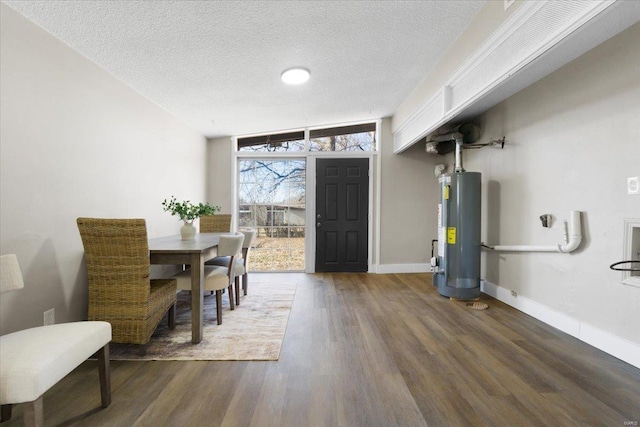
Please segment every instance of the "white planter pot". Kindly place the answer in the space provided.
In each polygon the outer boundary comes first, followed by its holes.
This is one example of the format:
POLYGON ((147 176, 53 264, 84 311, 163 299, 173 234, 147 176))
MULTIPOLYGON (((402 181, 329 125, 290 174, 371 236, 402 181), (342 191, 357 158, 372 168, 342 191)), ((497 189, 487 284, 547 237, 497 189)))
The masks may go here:
POLYGON ((194 240, 197 231, 195 227, 192 222, 189 222, 185 221, 183 226, 181 227, 180 231, 182 239, 183 240, 194 240))

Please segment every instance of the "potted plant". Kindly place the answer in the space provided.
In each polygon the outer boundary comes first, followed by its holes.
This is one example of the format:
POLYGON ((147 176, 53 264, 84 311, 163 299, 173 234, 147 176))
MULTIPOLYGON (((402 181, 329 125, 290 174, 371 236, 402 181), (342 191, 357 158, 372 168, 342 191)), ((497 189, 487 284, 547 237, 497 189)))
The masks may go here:
POLYGON ((193 221, 201 216, 208 215, 216 215, 214 214, 222 209, 218 206, 214 206, 207 203, 192 204, 189 200, 178 202, 173 195, 170 200, 165 199, 162 203, 164 211, 170 212, 171 215, 178 216, 184 223, 181 229, 182 240, 191 240, 195 239, 196 230, 193 225, 193 221))

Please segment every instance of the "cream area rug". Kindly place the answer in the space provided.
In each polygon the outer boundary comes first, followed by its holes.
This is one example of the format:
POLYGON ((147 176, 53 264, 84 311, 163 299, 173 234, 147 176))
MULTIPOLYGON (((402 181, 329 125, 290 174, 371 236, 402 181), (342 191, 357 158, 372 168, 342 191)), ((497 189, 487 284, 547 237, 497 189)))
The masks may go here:
POLYGON ((217 326, 215 296, 205 292, 203 311, 203 340, 198 344, 191 343, 191 328, 190 293, 185 291, 179 292, 176 310, 176 329, 168 330, 166 316, 148 343, 146 356, 138 356, 138 345, 111 343, 110 350, 110 360, 278 360, 296 288, 296 283, 274 282, 250 282, 247 296, 241 295, 241 304, 232 311, 229 308, 228 291, 223 294, 223 303, 222 324, 217 326))

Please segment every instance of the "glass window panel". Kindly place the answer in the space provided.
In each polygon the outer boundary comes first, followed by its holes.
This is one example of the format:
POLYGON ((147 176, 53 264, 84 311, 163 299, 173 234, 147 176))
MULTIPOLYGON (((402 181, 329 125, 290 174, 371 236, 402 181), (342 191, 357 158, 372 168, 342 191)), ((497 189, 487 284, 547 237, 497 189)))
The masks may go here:
POLYGON ((288 253, 281 251, 272 251, 271 260, 271 271, 289 271, 289 258, 288 253))
POLYGON ((255 182, 256 179, 254 171, 255 169, 255 160, 240 160, 239 163, 239 183, 248 182, 255 182))
POLYGON ((257 261, 253 257, 252 251, 252 270, 257 271, 304 271, 304 233, 298 233, 297 237, 294 237, 293 230, 286 227, 274 227, 269 229, 269 233, 271 237, 261 237, 257 240, 256 247, 260 247, 262 251, 259 255, 257 261))
POLYGON ((295 227, 299 228, 305 226, 306 214, 306 210, 304 205, 300 206, 294 206, 290 207, 286 214, 285 223, 290 227, 295 227))
POLYGON ((262 227, 267 227, 272 225, 271 210, 269 205, 261 204, 252 204, 251 207, 257 226, 262 227))
POLYGON ((305 160, 295 159, 254 159, 250 160, 239 160, 238 215, 240 227, 256 227, 258 234, 255 251, 252 248, 252 271, 288 271, 293 268, 297 271, 304 271, 304 245, 306 166, 305 160), (297 250, 291 250, 294 241, 297 250))
POLYGON ((271 243, 272 247, 280 249, 280 248, 284 248, 288 247, 288 227, 274 227, 272 231, 272 239, 271 243))
POLYGON ((292 271, 304 271, 305 267, 304 266, 304 245, 299 249, 291 249, 289 256, 289 265, 288 269, 292 271))
POLYGON ((250 263, 251 261, 251 269, 254 271, 272 271, 273 267, 271 261, 272 257, 271 250, 266 249, 262 248, 256 248, 252 249, 250 263))
MULTIPOLYGON (((376 131, 376 123, 365 123, 360 125, 339 126, 321 129, 314 129, 310 131, 310 151, 376 151, 376 145, 375 137, 376 131)), ((238 139, 238 151, 245 152, 280 153, 287 152, 305 152, 304 130, 276 134, 272 134, 241 138, 238 139)))
POLYGON ((255 202, 255 194, 254 196, 255 189, 255 185, 252 183, 240 183, 238 191, 238 199, 240 204, 243 205, 249 204, 255 202))
POLYGON ((255 219, 255 218, 250 210, 243 210, 241 206, 238 217, 239 219, 239 227, 254 227, 257 225, 255 219))
POLYGON ((290 227, 290 231, 289 231, 291 239, 292 238, 301 238, 304 242, 305 232, 305 228, 303 227, 290 227))
POLYGON ((284 225, 286 225, 285 222, 285 210, 284 210, 279 207, 274 206, 274 209, 271 211, 272 225, 276 227, 280 227, 284 225))
POLYGON ((252 137, 238 138, 238 151, 243 152, 267 152, 271 153, 292 152, 300 152, 305 150, 304 131, 294 131, 285 133, 264 135, 252 137))
POLYGON ((376 123, 366 123, 366 124, 310 130, 310 151, 375 151, 376 147, 375 135, 376 127, 376 123))
POLYGON ((360 152, 375 151, 375 132, 368 132, 364 133, 332 136, 319 138, 310 139, 310 151, 356 151, 360 152))
POLYGON ((238 151, 245 152, 267 152, 271 153, 286 152, 301 152, 305 150, 305 141, 303 140, 271 144, 265 144, 255 145, 247 147, 241 147, 238 151))

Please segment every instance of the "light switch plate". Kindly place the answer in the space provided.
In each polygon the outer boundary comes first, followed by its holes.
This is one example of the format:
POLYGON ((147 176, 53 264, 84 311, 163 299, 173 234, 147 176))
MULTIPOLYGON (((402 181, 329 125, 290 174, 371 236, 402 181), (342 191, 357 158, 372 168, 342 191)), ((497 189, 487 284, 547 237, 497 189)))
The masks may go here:
POLYGON ((627 179, 627 187, 628 195, 636 195, 640 194, 640 177, 630 177, 628 178, 627 179))

